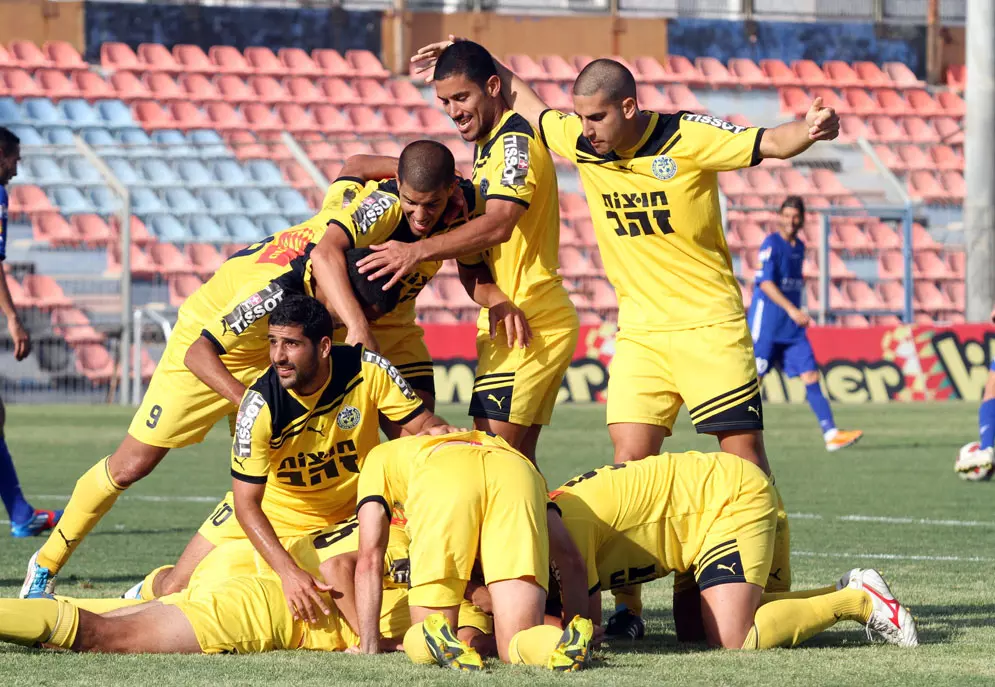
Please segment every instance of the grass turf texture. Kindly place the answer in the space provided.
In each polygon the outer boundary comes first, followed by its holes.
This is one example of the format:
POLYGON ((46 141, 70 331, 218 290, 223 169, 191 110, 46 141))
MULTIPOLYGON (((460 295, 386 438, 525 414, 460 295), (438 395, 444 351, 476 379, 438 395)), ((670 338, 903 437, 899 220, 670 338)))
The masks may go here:
MULTIPOLYGON (((806 406, 768 406, 766 419, 768 452, 792 519, 794 588, 827 585, 851 567, 878 567, 918 619, 922 647, 916 650, 867 644, 862 627, 847 622, 810 641, 804 648, 753 653, 707 652, 675 642, 670 611, 671 582, 665 579, 644 587, 648 636, 640 642, 617 642, 596 652, 592 671, 558 678, 542 671, 491 665, 491 674, 469 678, 491 685, 520 685, 523 680, 570 680, 572 684, 623 685, 679 683, 683 685, 805 685, 991 685, 995 679, 990 647, 995 643, 995 593, 992 588, 995 483, 965 484, 951 470, 957 448, 976 435, 976 404, 937 404, 837 407, 840 426, 863 428, 868 434, 858 446, 832 455, 824 451, 817 426, 806 406)), ((230 485, 227 430, 219 425, 202 445, 172 452, 151 476, 128 491, 80 548, 60 578, 59 592, 77 596, 117 596, 157 565, 172 561, 230 485)), ((46 653, 0 644, 0 684, 141 684, 154 675, 160 684, 211 685, 447 684, 468 679, 429 667, 411 665, 402 654, 372 658, 286 651, 260 656, 90 656, 46 653)), ((18 407, 8 407, 6 436, 26 492, 36 507, 60 508, 80 474, 116 447, 130 420, 130 410, 116 407, 18 407)), ((541 439, 538 458, 552 486, 612 459, 602 406, 562 406, 541 439)), ((13 597, 20 587, 27 559, 43 541, 4 539, 0 561, 0 595, 13 597)), ((685 414, 665 448, 714 450, 714 438, 694 436, 685 414)), ((441 409, 453 421, 463 418, 463 408, 441 409)))

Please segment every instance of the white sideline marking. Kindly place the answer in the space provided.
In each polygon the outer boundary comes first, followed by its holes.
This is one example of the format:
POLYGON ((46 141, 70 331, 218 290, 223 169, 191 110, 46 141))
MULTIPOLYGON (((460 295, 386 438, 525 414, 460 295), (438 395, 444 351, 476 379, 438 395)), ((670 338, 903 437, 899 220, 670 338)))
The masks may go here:
MULTIPOLYGON (((222 499, 224 495, 216 496, 163 496, 131 494, 124 494, 119 497, 122 500, 131 500, 151 502, 188 502, 219 503, 222 499)), ((60 495, 37 495, 32 498, 51 500, 59 500, 64 502, 68 502, 70 496, 60 495)))
POLYGON ((907 561, 952 562, 964 562, 995 563, 995 558, 977 557, 916 555, 880 553, 830 553, 792 550, 790 555, 795 556, 825 558, 860 559, 907 561))
POLYGON ((941 520, 906 517, 867 516, 865 515, 851 514, 851 515, 838 516, 837 520, 852 522, 872 522, 890 524, 916 524, 928 526, 939 526, 944 527, 948 526, 965 527, 995 527, 995 522, 971 520, 967 521, 945 519, 941 520))

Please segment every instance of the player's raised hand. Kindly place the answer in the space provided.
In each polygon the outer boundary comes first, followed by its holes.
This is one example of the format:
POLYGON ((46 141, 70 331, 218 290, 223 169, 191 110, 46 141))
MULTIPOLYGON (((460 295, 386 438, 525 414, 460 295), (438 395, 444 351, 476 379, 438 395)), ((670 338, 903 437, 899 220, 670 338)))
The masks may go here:
POLYGON ((814 141, 824 141, 836 139, 839 135, 840 119, 833 108, 823 106, 822 97, 815 97, 805 118, 809 128, 809 138, 814 141))
POLYGON ((370 327, 366 326, 355 326, 349 328, 344 342, 349 345, 353 345, 361 344, 367 349, 377 353, 380 353, 379 345, 370 327))
POLYGON ((332 591, 333 587, 316 578, 295 565, 293 568, 281 573, 281 580, 285 597, 295 619, 302 619, 315 624, 321 615, 329 615, 331 611, 320 593, 332 591))
POLYGON ((361 259, 356 263, 360 274, 365 274, 370 281, 375 281, 389 274, 393 275, 382 288, 386 291, 390 290, 404 275, 412 272, 420 261, 416 248, 417 244, 406 243, 398 241, 390 241, 369 246, 374 252, 361 259))
POLYGON ((425 83, 431 83, 434 79, 434 68, 439 56, 447 47, 455 42, 467 40, 450 34, 446 40, 430 44, 422 47, 410 58, 410 62, 414 65, 413 75, 422 77, 425 83))
POLYGON ((494 340, 497 335, 498 326, 503 324, 505 329, 507 344, 510 349, 516 345, 521 348, 528 347, 532 339, 532 332, 524 312, 508 300, 488 308, 490 339, 494 340))

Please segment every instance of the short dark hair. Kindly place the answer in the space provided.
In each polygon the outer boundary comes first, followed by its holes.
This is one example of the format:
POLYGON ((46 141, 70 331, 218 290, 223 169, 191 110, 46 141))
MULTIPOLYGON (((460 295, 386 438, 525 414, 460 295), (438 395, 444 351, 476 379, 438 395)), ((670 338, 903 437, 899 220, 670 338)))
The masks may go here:
POLYGON ((463 75, 483 90, 491 77, 497 75, 497 71, 493 58, 486 48, 472 41, 458 41, 445 48, 438 58, 434 70, 434 81, 442 80, 455 75, 463 75))
POLYGON ((581 70, 574 83, 572 91, 574 95, 591 96, 601 92, 609 102, 620 102, 627 98, 636 98, 636 81, 631 71, 620 63, 612 59, 600 58, 592 61, 581 70))
POLYGON ((20 141, 19 137, 6 127, 0 127, 0 154, 5 156, 11 154, 15 148, 20 145, 20 141))
POLYGON ((346 251, 346 261, 349 280, 357 299, 362 306, 375 307, 381 315, 388 313, 396 307, 399 301, 402 283, 399 281, 390 289, 384 292, 383 287, 389 279, 390 275, 385 276, 375 280, 370 280, 367 274, 360 274, 356 262, 375 252, 369 248, 356 248, 346 251))
POLYGON ((454 156, 447 146, 436 141, 426 140, 419 140, 406 145, 399 158, 397 175, 398 181, 411 186, 416 192, 429 193, 448 186, 455 180, 455 165, 454 156))
POLYGON ((334 327, 332 318, 325 306, 315 298, 303 294, 291 293, 286 293, 283 298, 270 315, 269 326, 301 326, 304 336, 310 340, 317 346, 323 337, 332 337, 334 327))
POLYGON ((803 215, 805 214, 805 207, 803 199, 801 197, 792 195, 786 198, 781 205, 780 212, 787 208, 793 208, 803 215))

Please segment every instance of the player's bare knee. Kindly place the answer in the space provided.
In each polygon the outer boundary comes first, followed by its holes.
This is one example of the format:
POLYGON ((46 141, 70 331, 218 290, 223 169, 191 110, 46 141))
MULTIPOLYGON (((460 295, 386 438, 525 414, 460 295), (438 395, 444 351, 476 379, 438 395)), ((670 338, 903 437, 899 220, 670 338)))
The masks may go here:
POLYGON ((107 464, 110 475, 116 484, 122 487, 128 487, 150 474, 168 452, 166 448, 151 446, 128 437, 122 443, 110 457, 107 464))
POLYGON ((183 591, 188 585, 189 581, 189 577, 176 572, 176 568, 160 573, 155 579, 153 583, 153 591, 157 599, 158 598, 183 591))
POLYGON ((799 376, 803 384, 807 386, 819 381, 819 373, 813 370, 813 371, 802 372, 799 376))

